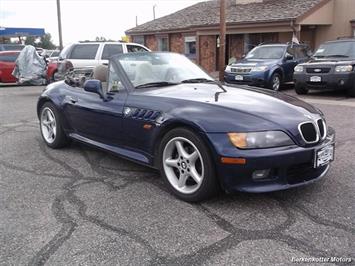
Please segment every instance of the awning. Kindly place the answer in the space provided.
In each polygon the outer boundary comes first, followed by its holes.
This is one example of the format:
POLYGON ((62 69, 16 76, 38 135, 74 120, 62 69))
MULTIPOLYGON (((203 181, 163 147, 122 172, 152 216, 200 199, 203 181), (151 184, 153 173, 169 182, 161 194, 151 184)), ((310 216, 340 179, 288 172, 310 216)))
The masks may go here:
POLYGON ((32 36, 39 37, 44 35, 45 33, 45 32, 44 28, 10 28, 0 27, 0 37, 11 37, 28 36, 32 36))

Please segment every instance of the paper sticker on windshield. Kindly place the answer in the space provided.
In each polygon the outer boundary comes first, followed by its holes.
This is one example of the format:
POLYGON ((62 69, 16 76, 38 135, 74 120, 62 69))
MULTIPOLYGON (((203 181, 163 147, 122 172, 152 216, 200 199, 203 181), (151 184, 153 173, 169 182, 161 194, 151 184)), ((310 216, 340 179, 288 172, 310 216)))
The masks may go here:
POLYGON ((317 53, 323 53, 325 49, 321 48, 323 49, 319 49, 318 48, 317 53))

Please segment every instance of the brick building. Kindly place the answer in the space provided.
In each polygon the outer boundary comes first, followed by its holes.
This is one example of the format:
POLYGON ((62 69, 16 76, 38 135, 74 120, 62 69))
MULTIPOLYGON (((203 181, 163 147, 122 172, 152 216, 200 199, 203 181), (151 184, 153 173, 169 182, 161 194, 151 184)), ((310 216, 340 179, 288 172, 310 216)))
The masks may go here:
MULTIPOLYGON (((227 17, 226 60, 233 56, 239 58, 244 54, 257 45, 264 42, 287 42, 292 40, 293 33, 301 41, 309 44, 313 49, 319 46, 322 42, 345 36, 355 35, 355 0, 227 0, 226 17, 227 17)), ((126 34, 130 36, 134 42, 141 43, 155 51, 171 51, 184 54, 197 62, 209 72, 217 71, 219 42, 219 0, 201 2, 172 14, 146 23, 126 31, 126 34)))

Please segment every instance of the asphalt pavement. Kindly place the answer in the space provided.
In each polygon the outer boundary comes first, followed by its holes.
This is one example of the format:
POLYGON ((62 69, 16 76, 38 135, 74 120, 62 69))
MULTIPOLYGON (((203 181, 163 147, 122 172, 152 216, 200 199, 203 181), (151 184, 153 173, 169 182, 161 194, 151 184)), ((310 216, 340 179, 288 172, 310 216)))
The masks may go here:
MULTIPOLYGON (((355 99, 346 98, 342 92, 330 93, 313 93, 302 98, 314 104, 324 112, 328 123, 337 131, 336 159, 326 177, 310 186, 275 193, 222 195, 200 204, 191 204, 180 201, 168 192, 157 172, 78 143, 72 143, 69 147, 59 150, 48 149, 41 139, 36 112, 36 101, 43 87, 11 87, 0 87, 0 265, 213 265, 292 265, 306 259, 314 261, 306 265, 318 264, 315 259, 330 260, 325 265, 341 264, 352 259, 348 265, 355 264, 355 173, 355 99)), ((285 93, 294 94, 289 88, 285 93)))

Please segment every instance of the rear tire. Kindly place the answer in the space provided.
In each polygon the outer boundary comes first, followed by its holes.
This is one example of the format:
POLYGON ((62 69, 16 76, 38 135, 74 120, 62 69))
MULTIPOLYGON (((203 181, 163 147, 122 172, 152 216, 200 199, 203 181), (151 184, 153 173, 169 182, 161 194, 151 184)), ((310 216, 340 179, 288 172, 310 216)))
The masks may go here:
POLYGON ((201 140, 199 136, 189 129, 183 128, 176 128, 167 133, 162 139, 159 150, 159 164, 160 172, 173 194, 174 194, 179 198, 188 202, 198 202, 211 197, 217 193, 219 189, 219 185, 216 178, 214 165, 208 148, 205 143, 201 140))
POLYGON ((304 95, 308 94, 308 89, 303 87, 298 87, 300 86, 295 85, 295 90, 298 95, 304 95))
POLYGON ((41 108, 40 113, 40 129, 42 137, 47 146, 52 147, 50 148, 56 149, 61 148, 69 144, 69 140, 63 131, 59 113, 57 109, 54 104, 50 102, 46 102, 41 108))

